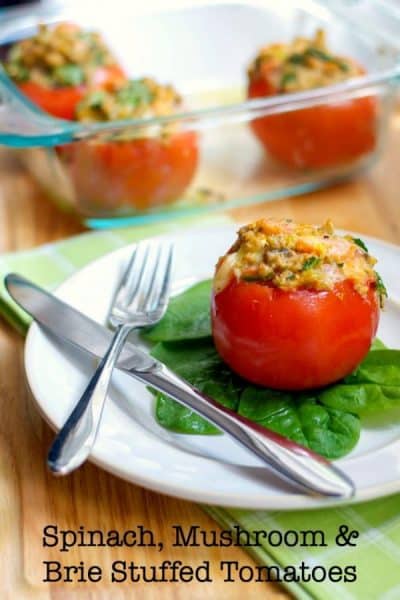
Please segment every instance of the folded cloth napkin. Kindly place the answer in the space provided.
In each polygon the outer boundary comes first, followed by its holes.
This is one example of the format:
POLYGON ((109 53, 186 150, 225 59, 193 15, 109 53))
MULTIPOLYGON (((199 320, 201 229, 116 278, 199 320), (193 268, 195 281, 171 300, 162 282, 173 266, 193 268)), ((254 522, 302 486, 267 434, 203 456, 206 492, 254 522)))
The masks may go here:
MULTIPOLYGON (((279 546, 263 541, 258 545, 245 548, 260 565, 278 566, 280 570, 279 580, 286 576, 287 580, 281 582, 298 599, 337 600, 400 600, 400 495, 396 495, 357 505, 304 511, 260 511, 211 507, 203 507, 223 528, 238 532, 237 527, 248 532, 278 530, 283 533, 288 531, 319 530, 324 531, 326 547, 279 546), (305 580, 313 568, 316 579, 323 579, 323 575, 334 566, 350 568, 350 574, 356 570, 356 580, 352 582, 312 581, 287 581, 293 578, 292 564, 298 571, 303 561, 305 580), (358 530, 359 536, 355 546, 338 546, 335 540, 343 524, 350 530, 358 530)), ((77 269, 99 256, 142 238, 191 225, 193 220, 181 220, 174 226, 165 223, 122 230, 89 233, 27 251, 0 256, 0 312, 20 333, 25 333, 30 319, 15 304, 6 292, 3 281, 5 275, 10 272, 17 272, 50 289, 54 288, 77 269)), ((212 217, 212 224, 230 221, 227 217, 212 217)), ((244 578, 249 577, 249 570, 243 573, 244 578)), ((208 224, 203 218, 201 224, 208 224)), ((241 566, 246 565, 245 558, 241 566)))

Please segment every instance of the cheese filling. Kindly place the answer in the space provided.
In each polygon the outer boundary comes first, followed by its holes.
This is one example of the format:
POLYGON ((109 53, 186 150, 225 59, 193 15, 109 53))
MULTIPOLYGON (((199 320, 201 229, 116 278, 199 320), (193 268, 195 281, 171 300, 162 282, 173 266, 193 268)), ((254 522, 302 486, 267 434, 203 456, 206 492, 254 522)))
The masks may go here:
POLYGON ((87 122, 121 120, 126 119, 167 116, 173 114, 181 105, 182 99, 171 85, 163 85, 150 78, 144 78, 127 81, 111 90, 91 90, 84 98, 77 107, 76 120, 87 122))
MULTIPOLYGON (((76 107, 76 120, 83 122, 96 122, 135 119, 142 119, 167 116, 175 114, 184 107, 182 99, 172 86, 160 84, 152 78, 146 78, 128 80, 110 90, 90 90, 76 107)), ((113 140, 126 141, 136 138, 151 137, 160 137, 163 141, 180 129, 179 121, 173 121, 165 124, 156 123, 139 127, 128 127, 112 134, 113 140)), ((105 133, 105 140, 109 134, 105 133)), ((97 139, 103 139, 102 135, 97 139)))
POLYGON ((271 44, 262 48, 256 58, 250 66, 248 71, 251 79, 255 77, 265 77, 278 93, 294 92, 334 84, 362 74, 364 70, 355 62, 348 58, 332 54, 327 47, 324 30, 318 30, 313 38, 296 37, 292 42, 286 44, 280 43, 271 44))
POLYGON ((15 43, 10 49, 5 66, 10 77, 19 83, 30 81, 47 88, 54 88, 68 86, 78 86, 91 81, 92 72, 100 67, 108 67, 116 65, 115 59, 100 35, 96 32, 86 31, 70 23, 61 23, 52 28, 44 24, 39 26, 38 31, 34 36, 15 43))
POLYGON ((362 241, 348 236, 340 236, 334 233, 333 226, 329 220, 322 226, 298 224, 289 219, 285 220, 263 219, 239 229, 237 240, 228 253, 219 260, 214 281, 214 290, 219 293, 234 277, 238 280, 261 282, 287 291, 299 289, 330 290, 337 284, 346 280, 351 281, 355 289, 364 297, 372 284, 376 288, 382 302, 386 292, 382 283, 374 268, 376 261, 368 252, 362 241))

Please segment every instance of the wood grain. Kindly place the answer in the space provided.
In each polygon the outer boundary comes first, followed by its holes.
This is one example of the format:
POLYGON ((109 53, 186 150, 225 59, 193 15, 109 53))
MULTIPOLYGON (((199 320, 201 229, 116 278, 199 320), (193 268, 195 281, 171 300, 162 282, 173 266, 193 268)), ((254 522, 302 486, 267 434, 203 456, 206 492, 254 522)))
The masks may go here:
MULTIPOLYGON (((226 584, 216 571, 213 583, 161 584, 120 584, 113 587, 100 584, 70 585, 42 584, 42 561, 61 558, 55 550, 42 548, 42 531, 44 526, 52 523, 67 529, 77 529, 81 524, 87 528, 124 530, 142 524, 150 528, 161 538, 168 541, 172 524, 178 523, 184 526, 198 524, 207 530, 218 527, 195 504, 163 496, 122 481, 89 464, 64 480, 52 477, 46 472, 44 461, 52 434, 34 408, 25 383, 23 367, 23 340, 3 322, 0 329, 0 405, 2 417, 0 421, 0 589, 2 598, 38 600, 81 598, 97 600, 108 599, 181 599, 189 597, 193 599, 248 598, 282 599, 290 597, 277 585, 256 583, 226 584)), ((232 215, 239 221, 252 219, 266 215, 280 215, 306 221, 319 222, 331 217, 337 226, 358 231, 400 243, 400 220, 398 191, 400 180, 398 161, 400 145, 400 117, 394 117, 387 148, 378 165, 355 181, 305 196, 233 211, 232 215)), ((0 173, 0 252, 14 251, 76 234, 83 230, 76 220, 61 213, 50 204, 26 174, 17 167, 9 153, 2 152, 0 173)), ((251 558, 240 549, 193 548, 173 549, 161 555, 155 548, 135 549, 74 549, 62 557, 64 562, 75 564, 82 560, 107 567, 113 560, 132 560, 145 565, 158 564, 164 558, 181 560, 193 566, 206 559, 215 565, 221 560, 236 560, 243 564, 253 564, 251 558)))

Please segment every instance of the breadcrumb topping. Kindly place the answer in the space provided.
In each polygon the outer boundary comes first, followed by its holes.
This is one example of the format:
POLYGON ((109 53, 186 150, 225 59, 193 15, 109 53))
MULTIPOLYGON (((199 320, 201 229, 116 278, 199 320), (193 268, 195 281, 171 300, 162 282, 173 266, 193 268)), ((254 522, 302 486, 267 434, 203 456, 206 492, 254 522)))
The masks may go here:
POLYGON ((76 115, 77 120, 87 122, 120 120, 133 118, 156 117, 173 114, 180 105, 182 101, 180 96, 171 85, 161 85, 153 79, 149 77, 127 81, 111 90, 91 90, 78 105, 76 115))
POLYGON ((266 78, 277 93, 284 93, 305 90, 324 86, 340 82, 363 73, 363 69, 355 62, 348 58, 332 54, 327 47, 325 32, 319 28, 313 38, 297 37, 290 43, 277 43, 268 45, 262 48, 248 70, 250 79, 258 77, 266 78))
POLYGON ((83 30, 73 23, 60 23, 53 27, 43 24, 39 25, 38 32, 33 36, 15 43, 9 51, 5 67, 11 78, 18 82, 31 81, 48 88, 67 86, 77 86, 91 81, 92 71, 100 66, 108 66, 115 65, 116 61, 99 33, 83 30))
POLYGON ((289 219, 262 219, 239 229, 237 240, 225 256, 221 257, 217 265, 214 287, 217 292, 224 288, 233 277, 240 280, 261 282, 287 291, 299 289, 330 290, 341 281, 350 280, 361 295, 367 295, 371 284, 375 286, 381 299, 386 293, 379 277, 374 270, 376 259, 370 255, 362 241, 348 236, 335 235, 332 222, 329 220, 321 226, 298 224, 289 219))

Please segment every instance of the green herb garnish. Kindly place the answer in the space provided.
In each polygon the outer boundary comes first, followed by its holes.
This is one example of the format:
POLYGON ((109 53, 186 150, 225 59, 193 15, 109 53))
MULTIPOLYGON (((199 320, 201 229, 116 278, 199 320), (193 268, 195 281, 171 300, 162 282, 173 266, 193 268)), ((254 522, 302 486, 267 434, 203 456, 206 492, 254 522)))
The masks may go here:
POLYGON ((243 281, 250 282, 260 281, 260 275, 257 273, 247 273, 249 274, 243 273, 241 278, 242 278, 243 281))
POLYGON ((354 243, 358 245, 361 248, 367 253, 368 253, 368 249, 363 241, 359 238, 352 238, 354 243))
POLYGON ((73 64, 67 64, 58 67, 54 69, 53 73, 54 79, 59 85, 66 86, 77 86, 83 83, 85 79, 84 71, 80 66, 73 64))
POLYGON ((287 62, 294 64, 298 64, 303 65, 307 64, 307 58, 311 57, 316 58, 325 62, 330 62, 335 64, 343 71, 348 71, 349 67, 343 60, 336 58, 330 54, 318 48, 311 47, 307 49, 302 53, 295 53, 291 55, 287 58, 287 62))
POLYGON ((8 74, 15 80, 19 82, 24 82, 29 80, 30 74, 28 69, 22 64, 18 62, 11 62, 13 63, 6 64, 5 67, 8 74))
POLYGON ((301 65, 305 63, 305 58, 306 58, 304 53, 294 53, 287 58, 287 62, 291 63, 292 64, 301 64, 301 65))
POLYGON ((332 56, 325 52, 319 49, 315 48, 309 48, 305 51, 305 55, 308 56, 314 57, 327 62, 334 62, 334 60, 332 56))
POLYGON ((321 260, 320 258, 313 256, 311 256, 305 260, 302 267, 302 271, 305 271, 317 266, 320 264, 321 260))
POLYGON ((382 308, 384 303, 384 299, 388 297, 388 295, 386 287, 381 277, 377 271, 375 271, 376 281, 376 288, 379 298, 381 308, 382 308))
POLYGON ((125 86, 118 91, 117 96, 117 100, 119 103, 126 104, 136 107, 142 104, 150 104, 153 98, 153 95, 146 84, 141 78, 136 80, 132 80, 125 86))
POLYGON ((92 60, 95 65, 102 65, 105 63, 106 59, 106 54, 103 50, 99 49, 93 49, 93 55, 92 60))
POLYGON ((292 82, 296 81, 297 78, 295 73, 291 72, 288 72, 283 75, 281 79, 280 86, 281 87, 283 88, 284 87, 292 82))
POLYGON ((334 59, 336 60, 334 61, 340 69, 344 72, 350 71, 349 70, 349 65, 342 61, 338 59, 334 59))
POLYGON ((101 108, 105 98, 105 92, 101 90, 97 90, 93 92, 86 98, 86 105, 91 108, 95 109, 96 108, 101 108))

